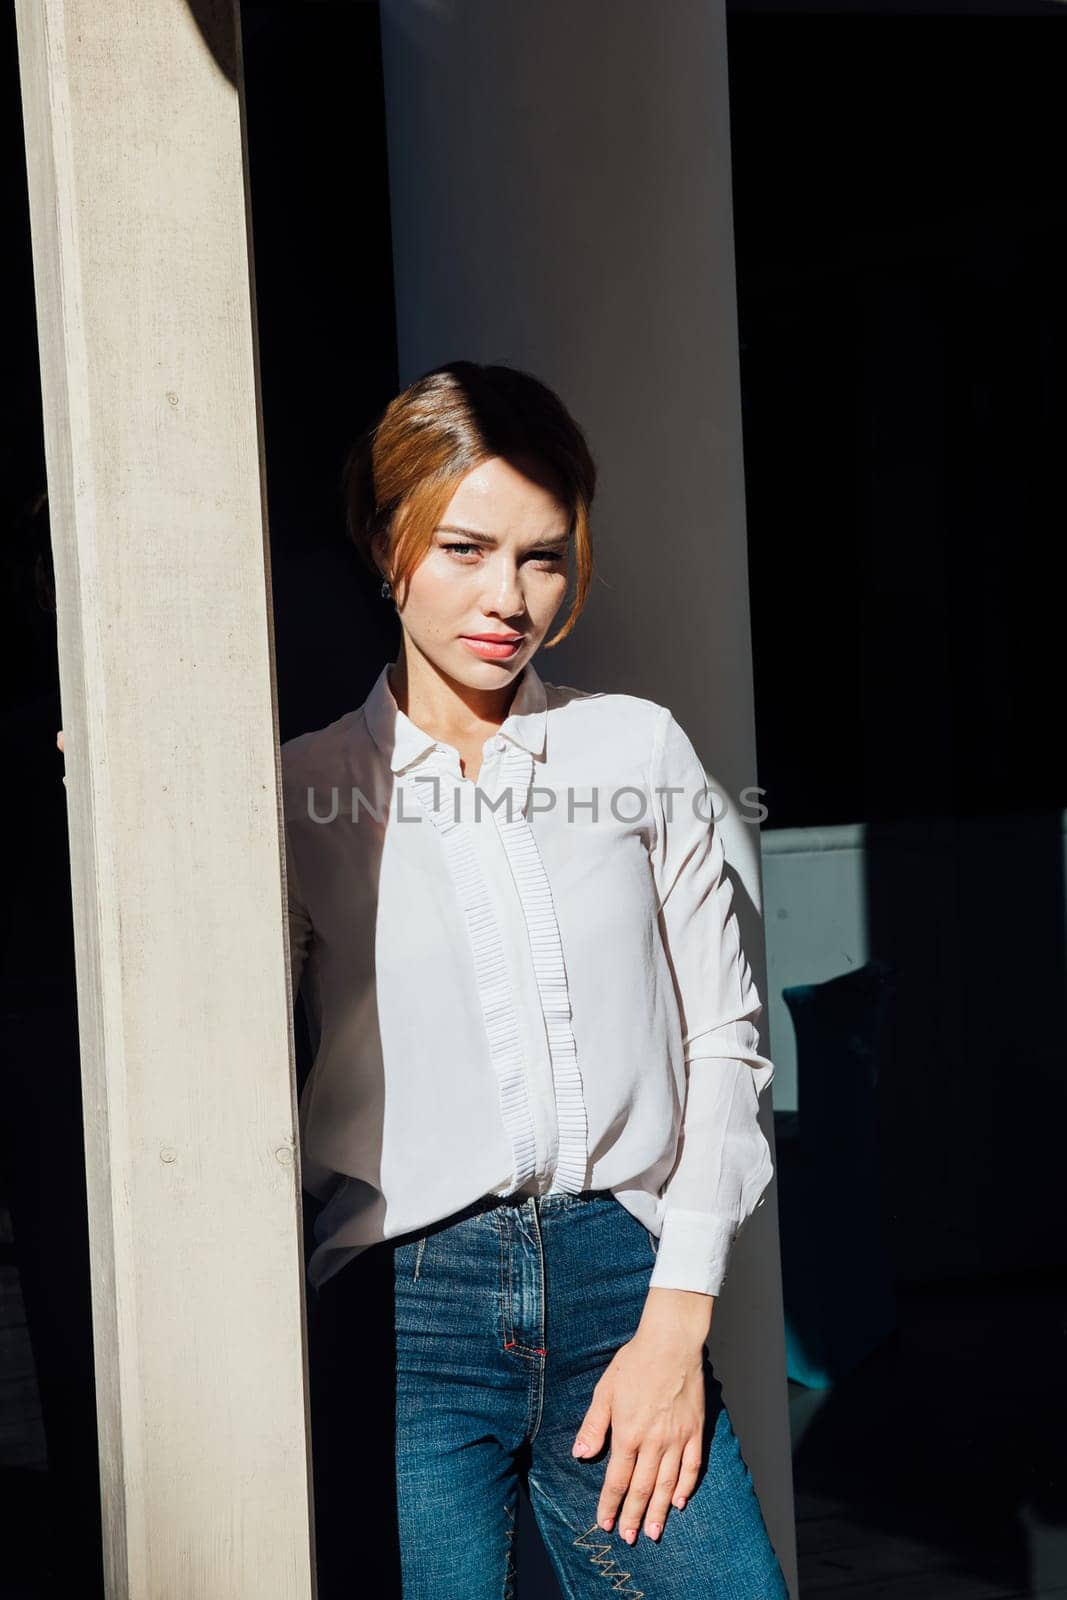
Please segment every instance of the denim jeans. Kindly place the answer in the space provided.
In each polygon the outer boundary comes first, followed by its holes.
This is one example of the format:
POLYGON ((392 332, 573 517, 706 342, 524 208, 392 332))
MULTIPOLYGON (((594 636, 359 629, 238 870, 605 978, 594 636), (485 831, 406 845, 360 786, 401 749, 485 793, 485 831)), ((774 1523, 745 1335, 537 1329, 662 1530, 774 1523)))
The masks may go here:
POLYGON ((314 1425, 320 1600, 372 1592, 417 1600, 510 1600, 515 1591, 514 1535, 521 1480, 565 1600, 612 1596, 672 1600, 789 1600, 786 1586, 709 1357, 705 1350, 706 1422, 702 1474, 684 1510, 670 1509, 659 1541, 640 1533, 634 1546, 597 1526, 596 1513, 612 1439, 592 1459, 575 1459, 570 1451, 600 1375, 637 1328, 656 1254, 654 1237, 606 1190, 580 1195, 489 1197, 422 1233, 372 1247, 324 1285, 319 1298, 335 1312, 314 1425), (339 1376, 347 1378, 348 1406, 330 1400, 339 1376))

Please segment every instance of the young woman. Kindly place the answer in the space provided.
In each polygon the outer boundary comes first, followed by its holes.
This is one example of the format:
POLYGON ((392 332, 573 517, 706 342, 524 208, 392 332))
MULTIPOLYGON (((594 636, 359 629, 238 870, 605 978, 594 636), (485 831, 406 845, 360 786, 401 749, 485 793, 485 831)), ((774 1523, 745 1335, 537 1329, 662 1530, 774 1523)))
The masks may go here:
POLYGON ((521 1476, 564 1594, 768 1600, 788 1594, 705 1347, 733 1240, 764 1194, 773 1169, 756 1110, 774 1067, 758 1050, 759 998, 742 951, 707 777, 692 744, 667 708, 633 694, 588 692, 543 681, 533 659, 571 632, 589 592, 595 467, 580 429, 548 387, 517 370, 459 362, 429 373, 395 398, 353 451, 346 476, 351 534, 398 612, 402 643, 359 709, 282 747, 293 984, 302 986, 315 1058, 300 1104, 304 1186, 320 1201, 309 1268, 324 1373, 313 1396, 316 1476, 320 1553, 344 1593, 361 1580, 411 1600, 497 1600, 512 1593, 517 1495, 521 1476), (567 620, 545 640, 571 588, 567 620))

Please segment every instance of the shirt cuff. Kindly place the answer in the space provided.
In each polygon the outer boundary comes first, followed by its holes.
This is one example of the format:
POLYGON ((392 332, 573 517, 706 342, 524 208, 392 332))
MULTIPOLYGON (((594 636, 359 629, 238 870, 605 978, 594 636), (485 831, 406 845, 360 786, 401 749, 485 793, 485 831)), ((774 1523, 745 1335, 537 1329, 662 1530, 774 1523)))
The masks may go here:
POLYGON ((738 1231, 738 1220, 718 1214, 667 1207, 649 1284, 649 1288, 674 1288, 718 1295, 724 1281, 733 1243, 738 1231))

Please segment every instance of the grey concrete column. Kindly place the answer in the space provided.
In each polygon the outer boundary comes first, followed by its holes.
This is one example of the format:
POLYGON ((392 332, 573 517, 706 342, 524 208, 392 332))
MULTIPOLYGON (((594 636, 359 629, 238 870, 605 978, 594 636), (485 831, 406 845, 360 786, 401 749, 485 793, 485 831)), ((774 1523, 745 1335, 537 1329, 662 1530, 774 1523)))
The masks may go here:
POLYGON ((261 1600, 313 1593, 299 1187, 278 801, 278 763, 235 9, 228 0, 191 9, 174 0, 20 0, 17 6, 58 610, 88 1170, 94 1324, 108 1595, 143 1600, 261 1600))

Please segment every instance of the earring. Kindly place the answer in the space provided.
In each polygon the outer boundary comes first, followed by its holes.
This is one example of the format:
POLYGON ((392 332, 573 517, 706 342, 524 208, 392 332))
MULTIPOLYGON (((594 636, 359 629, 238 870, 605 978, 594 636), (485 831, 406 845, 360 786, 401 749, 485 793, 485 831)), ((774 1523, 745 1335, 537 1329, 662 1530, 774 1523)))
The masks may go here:
POLYGON ((380 591, 382 598, 387 599, 391 598, 392 594, 391 582, 387 579, 383 579, 380 591))

